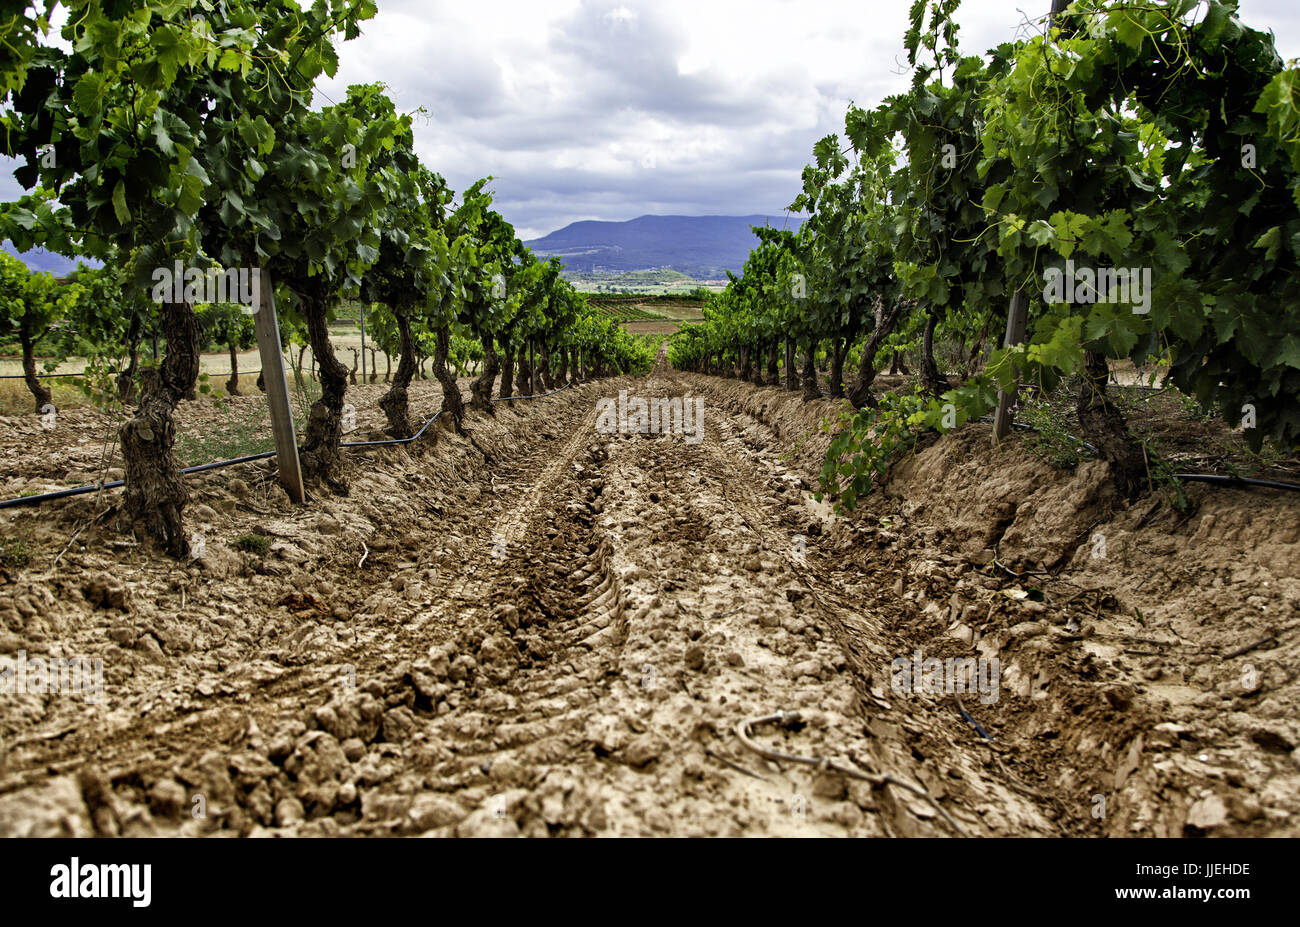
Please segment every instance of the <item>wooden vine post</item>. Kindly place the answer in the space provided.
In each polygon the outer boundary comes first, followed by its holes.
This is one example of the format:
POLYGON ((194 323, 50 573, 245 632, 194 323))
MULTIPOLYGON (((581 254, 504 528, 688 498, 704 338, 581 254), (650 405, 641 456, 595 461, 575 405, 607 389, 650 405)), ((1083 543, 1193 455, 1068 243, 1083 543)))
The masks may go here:
POLYGON ((293 503, 301 504, 306 501, 301 468, 283 358, 274 298, 273 283, 266 269, 260 269, 260 298, 254 318, 266 393, 270 408, 279 478, 293 503))

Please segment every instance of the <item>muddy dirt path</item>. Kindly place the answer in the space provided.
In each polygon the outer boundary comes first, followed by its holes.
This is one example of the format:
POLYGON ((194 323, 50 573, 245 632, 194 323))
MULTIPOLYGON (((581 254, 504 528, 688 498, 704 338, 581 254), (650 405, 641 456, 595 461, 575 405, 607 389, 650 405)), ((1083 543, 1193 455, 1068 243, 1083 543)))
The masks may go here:
MULTIPOLYGON (((181 582, 176 567, 151 567, 154 608, 203 612, 194 638, 182 646, 165 629, 120 638, 142 657, 114 681, 102 706, 55 698, 30 706, 29 723, 10 725, 0 775, 0 829, 7 833, 211 833, 542 835, 1051 835, 1066 832, 1059 799, 977 736, 949 695, 895 694, 885 666, 910 652, 892 572, 867 570, 820 546, 830 519, 760 421, 709 403, 698 434, 601 433, 598 402, 623 390, 642 398, 689 396, 692 382, 669 371, 662 362, 648 378, 583 385, 544 408, 499 408, 494 422, 469 425, 492 470, 460 473, 464 486, 454 498, 423 496, 433 478, 419 460, 393 463, 375 479, 410 503, 399 516, 366 499, 361 487, 288 525, 257 516, 293 567, 181 582)), ((83 652, 105 633, 104 626, 69 621, 83 652)))

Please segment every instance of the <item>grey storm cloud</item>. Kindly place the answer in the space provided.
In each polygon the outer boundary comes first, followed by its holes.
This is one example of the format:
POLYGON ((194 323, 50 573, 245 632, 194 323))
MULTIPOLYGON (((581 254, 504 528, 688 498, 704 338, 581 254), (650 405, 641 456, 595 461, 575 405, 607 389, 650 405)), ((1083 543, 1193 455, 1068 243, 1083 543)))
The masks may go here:
POLYGON ((680 75, 676 61, 685 48, 684 26, 668 20, 661 10, 645 7, 632 16, 619 15, 628 8, 613 2, 584 2, 570 19, 560 24, 550 43, 550 48, 583 74, 584 98, 578 101, 587 113, 631 110, 679 121, 703 119, 714 123, 743 124, 764 115, 764 97, 751 93, 737 94, 705 75, 680 75))
MULTIPOLYGON (((379 0, 380 11, 357 40, 339 43, 340 72, 320 85, 319 105, 341 99, 350 83, 383 82, 401 111, 423 110, 414 123, 420 157, 458 190, 491 174, 498 207, 524 238, 538 237, 579 219, 627 219, 648 213, 781 215, 800 190, 800 174, 818 138, 841 131, 848 102, 868 107, 907 87, 902 42, 910 0, 445 0, 379 0)), ((972 54, 1014 37, 1027 16, 1047 11, 1048 0, 1008 6, 1005 0, 965 0, 958 13, 962 50, 972 54)), ((1292 0, 1242 0, 1241 17, 1254 27, 1274 30, 1284 57, 1300 56, 1300 10, 1292 0)), ((0 198, 13 199, 22 192, 7 170, 0 170, 0 198)))

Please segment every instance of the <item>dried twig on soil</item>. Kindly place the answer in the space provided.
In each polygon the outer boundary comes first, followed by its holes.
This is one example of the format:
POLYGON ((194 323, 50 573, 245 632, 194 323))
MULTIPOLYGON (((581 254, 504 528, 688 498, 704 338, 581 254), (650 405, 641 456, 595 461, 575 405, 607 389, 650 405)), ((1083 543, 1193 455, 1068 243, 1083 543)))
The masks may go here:
POLYGON ((1275 635, 1269 635, 1254 642, 1238 648, 1225 654, 1223 659, 1231 659, 1242 656, 1262 647, 1269 644, 1276 645, 1277 641, 1275 635))
POLYGON ((995 558, 992 563, 1014 577, 1021 578, 1032 576, 1051 576, 1052 574, 1046 571, 1033 571, 1017 572, 1012 570, 995 558))
POLYGON ((767 723, 778 723, 786 727, 801 720, 800 712, 788 711, 742 720, 737 724, 736 733, 742 744, 757 754, 775 762, 786 762, 811 766, 821 769, 830 769, 852 778, 868 782, 875 786, 895 785, 924 799, 959 836, 966 836, 965 832, 941 805, 923 788, 888 773, 878 774, 869 773, 849 764, 827 758, 809 757, 786 753, 764 747, 751 739, 749 730, 756 725, 767 723))
POLYGON ((61 559, 67 552, 83 531, 97 522, 106 515, 113 511, 114 507, 110 507, 101 511, 91 519, 79 526, 59 553, 52 562, 52 566, 57 566, 61 559))

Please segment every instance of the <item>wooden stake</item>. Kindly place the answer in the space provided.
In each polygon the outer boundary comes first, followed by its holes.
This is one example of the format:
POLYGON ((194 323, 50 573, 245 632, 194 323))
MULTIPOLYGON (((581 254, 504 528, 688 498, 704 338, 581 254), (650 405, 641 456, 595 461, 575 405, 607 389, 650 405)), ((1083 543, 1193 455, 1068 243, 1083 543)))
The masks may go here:
POLYGON ((270 407, 279 477, 292 501, 298 504, 305 503, 305 492, 283 359, 271 277, 265 269, 260 269, 261 303, 255 316, 255 326, 267 397, 270 407))
MULTIPOLYGON (((1029 300, 1026 292, 1022 288, 1013 295, 1008 312, 1004 345, 1008 347, 1020 343, 1024 340, 1029 300)), ((1016 402, 1018 391, 1017 385, 1013 383, 1010 390, 999 390, 997 407, 994 418, 993 439, 995 446, 1010 433, 1012 422, 1014 418, 1011 408, 1016 402)))

